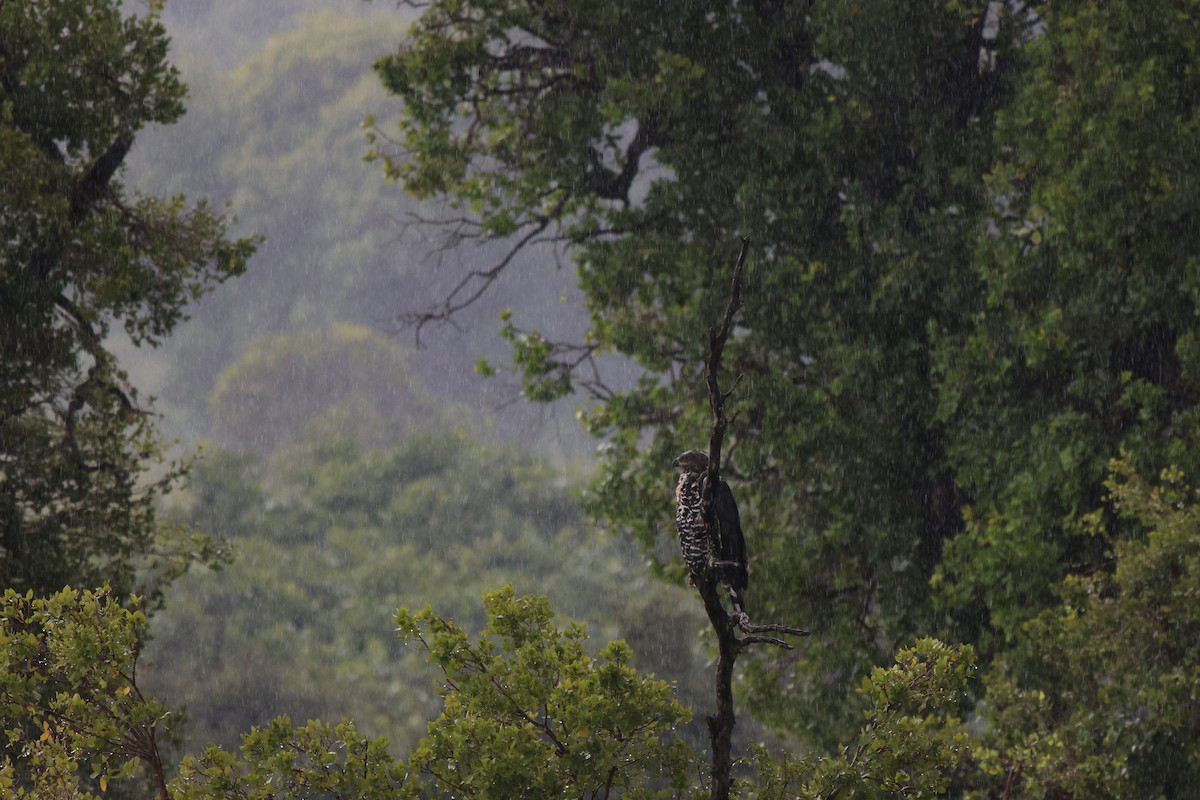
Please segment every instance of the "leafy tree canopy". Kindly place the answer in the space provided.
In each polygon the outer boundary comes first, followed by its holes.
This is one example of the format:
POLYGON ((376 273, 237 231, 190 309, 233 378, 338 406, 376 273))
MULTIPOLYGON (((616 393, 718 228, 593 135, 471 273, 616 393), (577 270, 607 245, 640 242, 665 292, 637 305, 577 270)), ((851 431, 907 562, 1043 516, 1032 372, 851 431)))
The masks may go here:
MULTIPOLYGON (((702 788, 693 753, 673 729, 689 716, 667 682, 631 669, 629 646, 617 640, 591 656, 581 626, 557 627, 545 597, 517 597, 510 586, 484 595, 486 626, 478 638, 429 609, 414 614, 403 609, 395 616, 402 640, 419 643, 440 674, 438 689, 442 710, 405 762, 390 752, 386 738, 364 736, 349 720, 334 726, 315 720, 299 726, 282 716, 243 735, 239 755, 214 745, 180 763, 177 776, 167 784, 155 737, 169 721, 161 706, 141 693, 136 666, 147 619, 141 613, 116 602, 110 592, 63 591, 43 600, 8 592, 0 605, 0 639, 7 655, 0 663, 0 723, 6 736, 0 768, 0 788, 17 797, 67 797, 82 800, 154 790, 159 798, 268 800, 325 796, 363 800, 423 797, 433 790, 468 797, 545 796, 683 798, 697 795, 702 788)), ((814 756, 777 763, 760 753, 764 780, 739 787, 758 797, 832 798, 841 795, 925 798, 938 796, 968 756, 964 734, 952 711, 971 672, 972 652, 925 640, 902 652, 894 667, 876 670, 863 684, 868 706, 859 744, 830 759, 814 756)))
POLYGON ((485 0, 423 2, 409 41, 375 65, 384 85, 405 103, 398 147, 378 137, 374 155, 411 193, 447 198, 474 221, 478 235, 564 242, 574 257, 592 318, 586 341, 562 343, 505 322, 531 397, 547 397, 584 386, 576 367, 593 354, 612 350, 638 360, 647 374, 632 390, 597 386, 587 425, 612 443, 589 507, 653 549, 669 539, 671 456, 704 440, 707 423, 700 365, 739 235, 756 241, 739 328, 725 351, 730 370, 741 375, 724 473, 740 497, 752 558, 752 611, 794 622, 815 632, 801 659, 760 665, 750 699, 761 718, 827 742, 848 736, 855 722, 848 682, 916 631, 976 643, 984 663, 1004 651, 1026 622, 1057 603, 1056 588, 1067 573, 1109 569, 1105 549, 1083 522, 1101 504, 1107 460, 1126 447, 1142 473, 1175 462, 1193 472, 1197 461, 1196 216, 1200 209, 1195 13, 1193 0, 1096 4, 1079 0, 1027 6, 954 0, 917 5, 880 2, 582 2, 554 4, 485 0))
MULTIPOLYGON (((1022 624, 1017 643, 983 670, 988 702, 969 726, 961 720, 976 696, 973 650, 923 639, 900 651, 893 666, 876 668, 860 684, 866 712, 858 734, 832 752, 783 755, 755 747, 756 777, 736 785, 741 796, 764 798, 944 797, 949 790, 970 798, 1014 796, 1084 798, 1179 796, 1195 785, 1198 760, 1194 691, 1200 671, 1199 624, 1194 599, 1200 579, 1200 496, 1178 469, 1167 469, 1156 483, 1140 478, 1125 461, 1112 464, 1106 507, 1086 522, 1096 537, 1112 546, 1113 571, 1067 577, 1058 588, 1062 601, 1022 624)), ((507 589, 487 594, 480 638, 430 609, 397 616, 401 637, 420 644, 437 670, 437 698, 427 736, 399 763, 385 741, 364 736, 352 723, 294 725, 284 718, 259 725, 244 737, 240 757, 216 746, 183 763, 171 797, 304 797, 313 787, 357 797, 419 796, 420 787, 474 794, 542 781, 564 788, 596 766, 640 751, 645 759, 619 767, 612 785, 650 785, 678 795, 677 770, 692 759, 670 730, 685 714, 661 681, 628 670, 628 646, 614 642, 596 659, 577 626, 555 627, 545 598, 522 597, 507 589)), ((164 766, 153 737, 172 725, 161 704, 143 693, 138 665, 147 622, 141 610, 117 603, 110 593, 67 590, 43 600, 7 591, 0 608, 0 727, 6 734, 0 789, 79 798, 157 778, 164 766)), ((360 677, 349 683, 366 692, 367 705, 379 705, 383 696, 360 677)))
POLYGON ((215 283, 241 272, 255 242, 226 238, 227 219, 201 203, 190 205, 181 197, 157 197, 127 191, 120 180, 122 166, 140 131, 150 124, 173 124, 183 113, 184 85, 166 59, 168 41, 153 6, 144 16, 123 15, 119 3, 108 0, 35 0, 0 5, 0 206, 0 585, 50 592, 69 582, 93 586, 107 580, 127 591, 132 585, 137 556, 174 551, 155 524, 154 503, 178 473, 178 466, 161 466, 144 478, 142 468, 162 460, 152 418, 105 342, 118 329, 136 345, 158 345, 183 317, 185 305, 215 283))
POLYGON ((1034 796, 1115 798, 1186 795, 1200 778, 1200 729, 1195 694, 1200 675, 1200 610, 1194 600, 1200 593, 1200 511, 1197 491, 1178 468, 1165 469, 1156 483, 1141 478, 1126 461, 1114 461, 1106 486, 1110 512, 1091 514, 1083 524, 1105 546, 1114 564, 1113 570, 1069 576, 1058 590, 1062 600, 1023 624, 1016 646, 999 658, 987 680, 993 725, 985 736, 980 761, 984 771, 998 783, 1034 796))
POLYGON ((68 587, 44 599, 6 589, 0 608, 0 725, 6 739, 0 764, 0 789, 15 796, 89 798, 106 791, 112 779, 134 779, 140 788, 156 787, 165 793, 165 774, 158 738, 170 715, 162 704, 143 695, 136 681, 139 656, 148 622, 136 598, 125 606, 117 602, 109 589, 81 592, 68 587))
POLYGON ((566 795, 643 798, 680 796, 689 783, 694 767, 690 750, 672 731, 691 716, 676 699, 668 681, 639 676, 630 665, 632 652, 623 641, 609 643, 595 659, 584 649, 585 630, 577 625, 563 630, 553 627, 549 603, 542 597, 515 597, 511 587, 483 595, 489 622, 477 644, 454 622, 435 615, 428 606, 416 615, 402 608, 396 618, 402 641, 419 641, 441 673, 438 690, 445 707, 410 760, 410 766, 441 792, 468 798, 566 795))

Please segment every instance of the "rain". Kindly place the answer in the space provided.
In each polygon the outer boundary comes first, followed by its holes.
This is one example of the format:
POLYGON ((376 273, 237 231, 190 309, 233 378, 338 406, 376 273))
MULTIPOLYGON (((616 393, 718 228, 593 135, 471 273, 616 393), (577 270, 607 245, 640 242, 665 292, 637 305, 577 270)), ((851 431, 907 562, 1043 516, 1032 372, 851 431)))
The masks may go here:
POLYGON ((412 796, 1011 797, 1182 796, 1200 775, 1195 718, 1200 536, 1193 483, 1200 467, 1200 279, 1195 220, 1200 208, 1197 17, 1191 2, 1163 0, 1154 12, 1082 2, 790 3, 261 0, 0 2, 0 210, 0 572, 4 577, 0 792, 87 792, 125 797, 412 796))

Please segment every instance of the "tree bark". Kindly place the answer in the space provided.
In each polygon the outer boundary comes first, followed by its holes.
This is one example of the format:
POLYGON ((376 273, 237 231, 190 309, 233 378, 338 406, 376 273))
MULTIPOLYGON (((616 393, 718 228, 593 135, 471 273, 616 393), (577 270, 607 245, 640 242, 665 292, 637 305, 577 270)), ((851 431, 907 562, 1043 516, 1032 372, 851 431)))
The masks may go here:
MULTIPOLYGON (((732 694, 733 668, 740 648, 729 616, 721 603, 715 570, 708 569, 698 584, 707 613, 718 639, 719 656, 715 676, 716 713, 708 718, 712 764, 711 773, 711 796, 713 800, 729 800, 732 781, 732 734, 736 722, 732 694)), ((719 485, 721 448, 728 421, 724 409, 726 395, 722 394, 719 383, 719 374, 723 350, 731 330, 733 317, 741 307, 742 278, 750 240, 743 237, 741 249, 734 267, 730 295, 723 319, 709 334, 709 355, 705 362, 706 382, 713 419, 709 445, 709 464, 703 499, 705 523, 710 532, 717 530, 712 511, 713 490, 719 485)))
MULTIPOLYGON (((707 718, 711 752, 711 800, 729 800, 732 784, 732 735, 736 721, 732 690, 733 671, 736 660, 742 649, 753 644, 769 644, 788 649, 793 646, 778 638, 754 635, 768 631, 806 637, 807 631, 782 625, 753 625, 745 614, 735 618, 727 612, 722 604, 718 571, 710 566, 697 582, 707 615, 717 637, 719 654, 715 675, 715 714, 707 718), (750 635, 738 637, 739 630, 750 635)), ((705 362, 706 382, 713 419, 709 445, 709 465, 704 489, 703 510, 706 525, 710 534, 717 529, 712 510, 713 493, 720 480, 720 458, 724 435, 729 423, 725 410, 725 401, 733 391, 721 392, 719 374, 724 347, 732 329, 734 316, 742 306, 741 293, 745 263, 751 240, 743 238, 741 249, 734 267, 729 299, 722 321, 709 332, 709 354, 705 362)), ((741 379, 739 375, 732 387, 741 379)))

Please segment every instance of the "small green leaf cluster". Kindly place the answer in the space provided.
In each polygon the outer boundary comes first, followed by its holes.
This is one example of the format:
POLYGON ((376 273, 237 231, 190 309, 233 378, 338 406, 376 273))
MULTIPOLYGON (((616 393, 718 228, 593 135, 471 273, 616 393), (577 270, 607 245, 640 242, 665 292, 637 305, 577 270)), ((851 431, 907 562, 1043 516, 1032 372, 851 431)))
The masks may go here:
POLYGON ((538 331, 526 331, 518 329, 513 322, 511 311, 504 311, 500 317, 501 324, 500 337, 511 344, 513 355, 513 370, 520 375, 523 395, 529 401, 547 403, 571 395, 574 390, 574 365, 563 357, 562 347, 548 339, 538 331))
POLYGON ((6 780, 18 789, 17 795, 87 797, 86 789, 105 791, 110 781, 140 776, 144 779, 161 780, 162 768, 155 737, 169 722, 169 713, 162 704, 143 695, 137 684, 137 664, 147 623, 138 598, 132 598, 129 608, 119 603, 108 588, 86 592, 67 588, 45 599, 6 590, 0 607, 0 729, 5 737, 0 785, 6 780))

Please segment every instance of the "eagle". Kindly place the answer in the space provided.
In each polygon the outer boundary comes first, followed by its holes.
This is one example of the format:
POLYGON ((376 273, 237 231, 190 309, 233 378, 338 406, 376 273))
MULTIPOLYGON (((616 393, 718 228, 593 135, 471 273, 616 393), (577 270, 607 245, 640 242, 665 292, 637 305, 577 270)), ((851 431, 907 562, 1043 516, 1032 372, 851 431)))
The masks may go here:
POLYGON ((689 450, 678 456, 671 465, 682 470, 676 488, 676 524, 683 558, 692 576, 702 575, 710 567, 716 568, 717 577, 730 593, 735 613, 746 616, 744 593, 748 585, 748 566, 744 538, 737 506, 728 483, 720 481, 711 499, 715 528, 710 558, 710 533, 703 516, 703 496, 709 462, 708 454, 698 450, 689 450))

